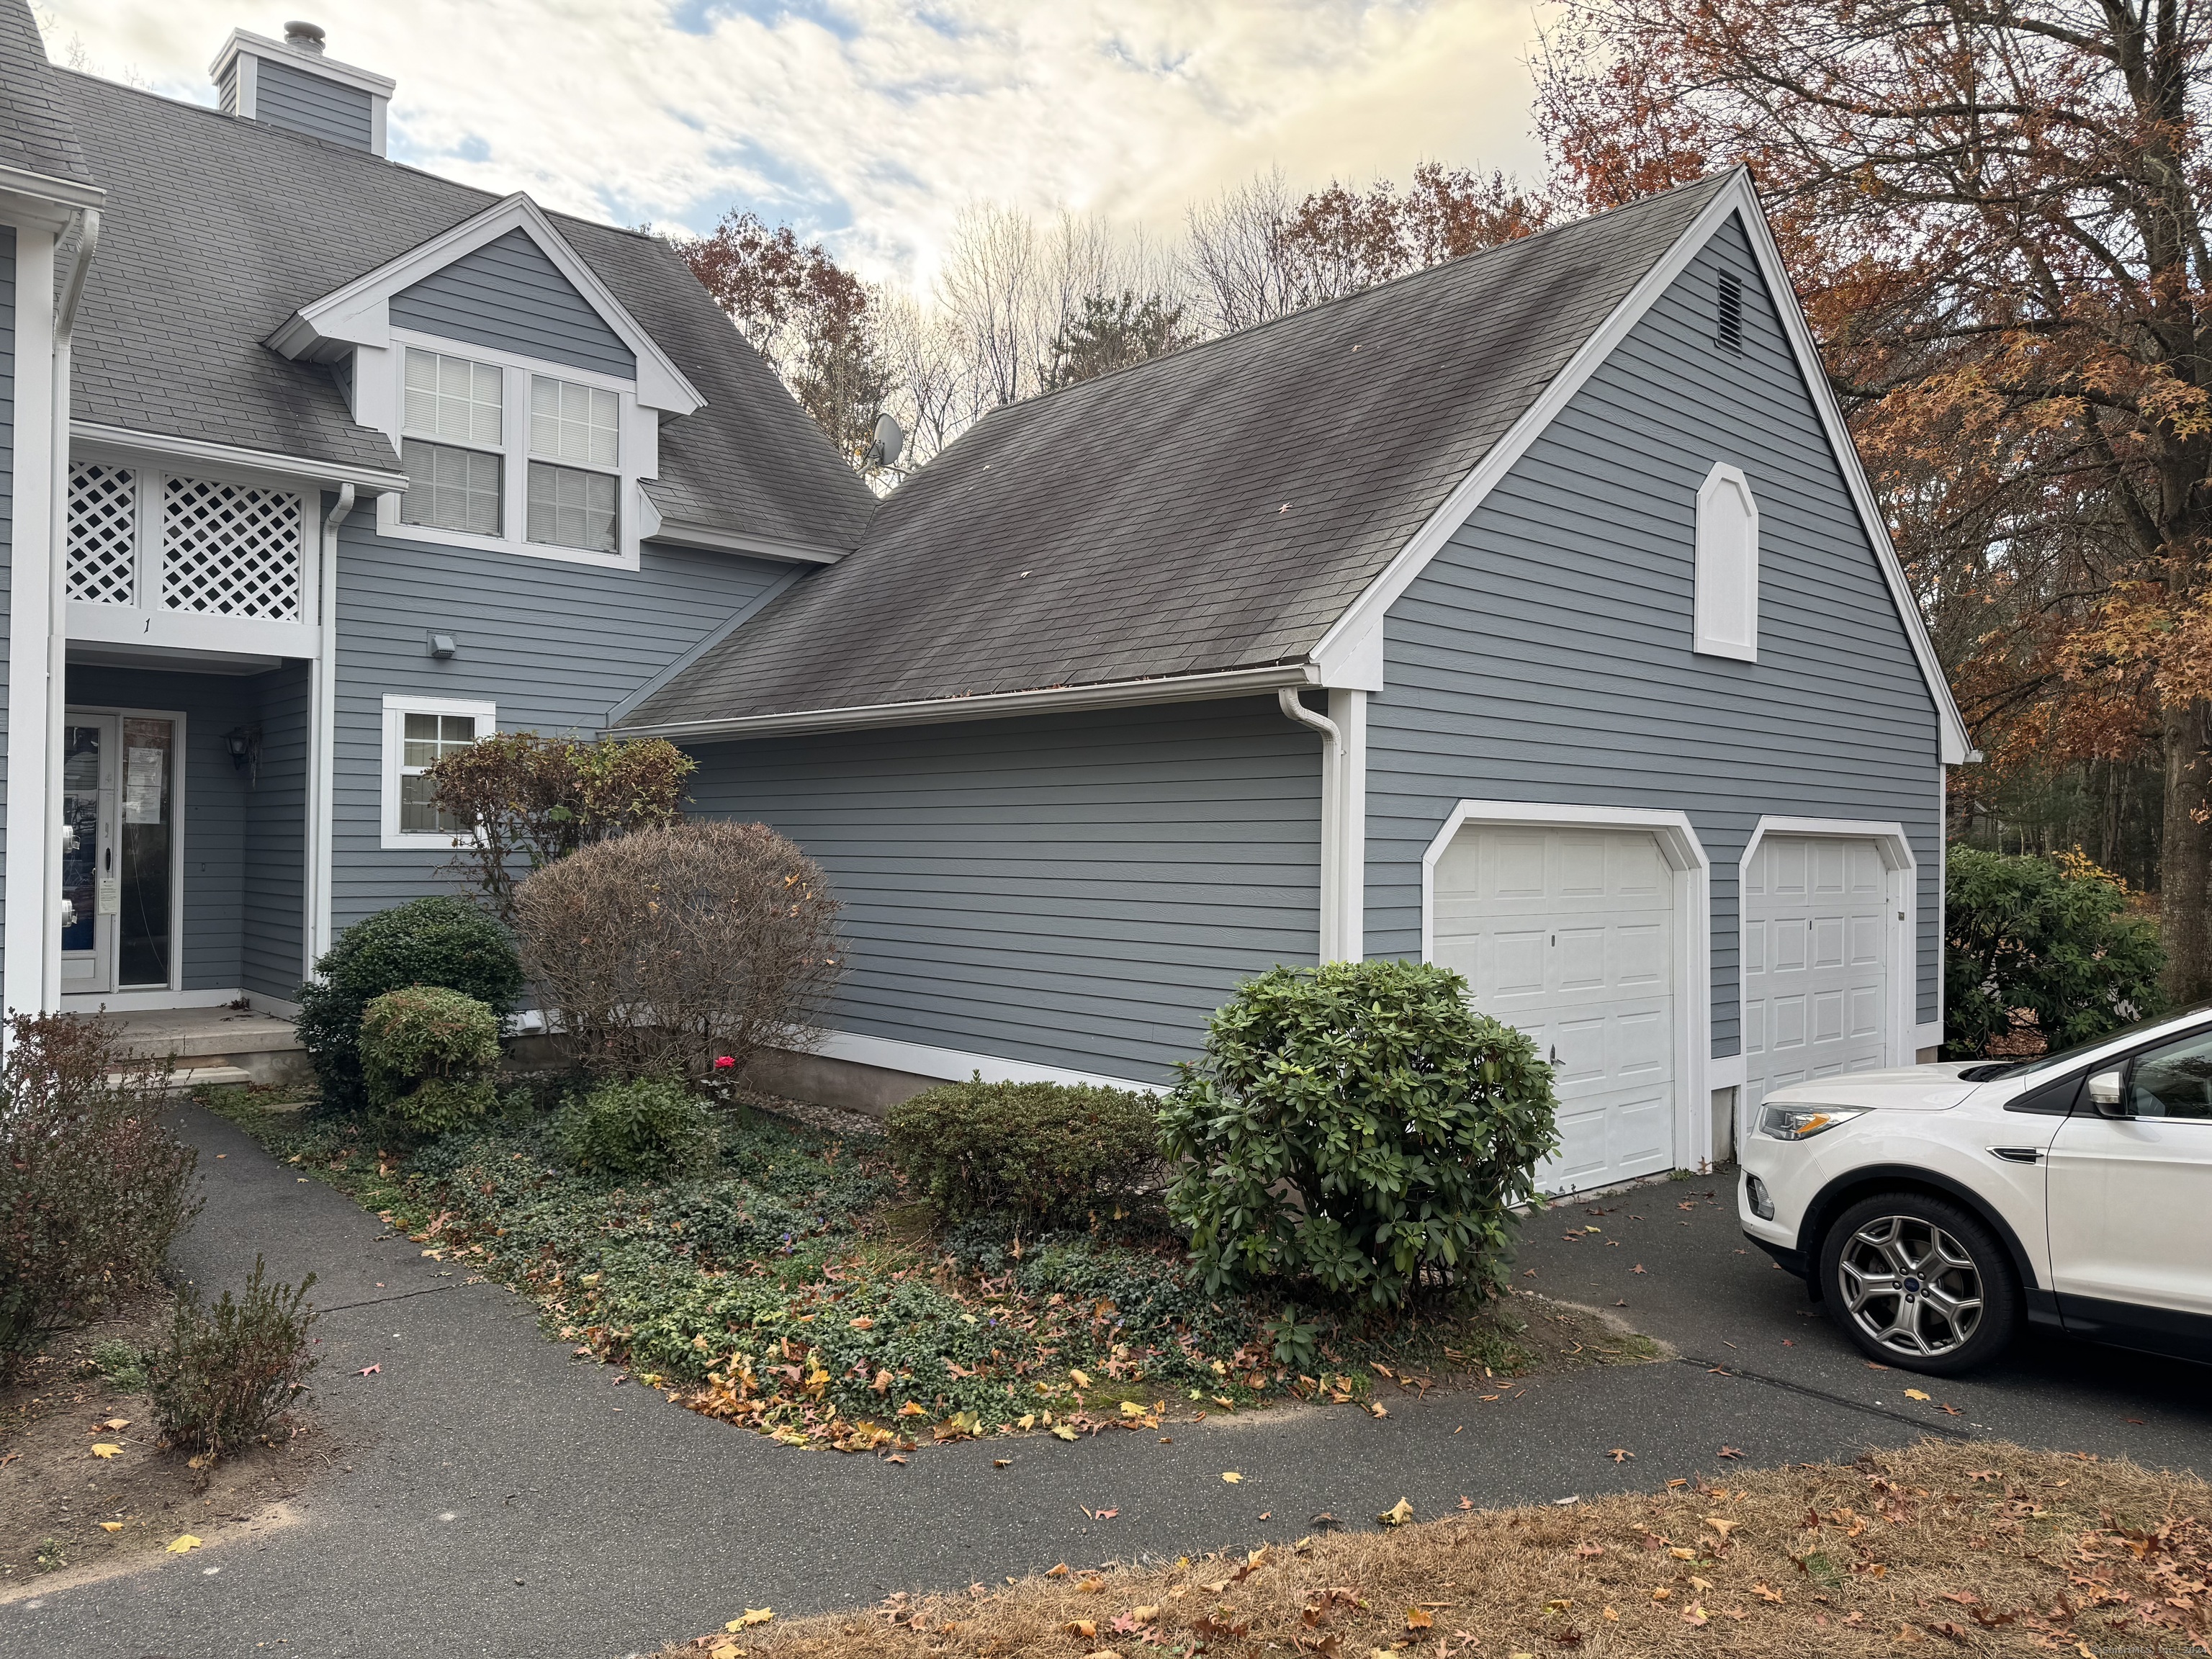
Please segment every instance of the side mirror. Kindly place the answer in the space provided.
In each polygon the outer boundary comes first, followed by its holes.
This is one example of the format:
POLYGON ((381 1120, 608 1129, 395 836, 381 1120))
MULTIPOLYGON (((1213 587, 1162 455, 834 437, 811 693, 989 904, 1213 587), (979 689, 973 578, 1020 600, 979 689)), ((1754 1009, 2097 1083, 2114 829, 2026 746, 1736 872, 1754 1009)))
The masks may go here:
POLYGON ((2090 1103, 2100 1115, 2110 1118, 2120 1118, 2127 1115, 2123 1108, 2123 1073, 2115 1069, 2094 1074, 2087 1079, 2087 1092, 2090 1103))

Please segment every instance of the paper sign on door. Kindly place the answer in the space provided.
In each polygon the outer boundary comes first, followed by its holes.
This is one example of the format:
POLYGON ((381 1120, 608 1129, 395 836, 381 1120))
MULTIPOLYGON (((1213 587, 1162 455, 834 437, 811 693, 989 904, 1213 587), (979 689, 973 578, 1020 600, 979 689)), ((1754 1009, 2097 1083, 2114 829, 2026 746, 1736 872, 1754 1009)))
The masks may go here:
POLYGON ((96 914, 102 916, 119 915, 120 906, 120 878, 100 878, 97 884, 96 903, 96 914))
POLYGON ((161 822, 167 752, 163 748, 131 746, 127 750, 125 782, 124 823, 151 825, 161 822))

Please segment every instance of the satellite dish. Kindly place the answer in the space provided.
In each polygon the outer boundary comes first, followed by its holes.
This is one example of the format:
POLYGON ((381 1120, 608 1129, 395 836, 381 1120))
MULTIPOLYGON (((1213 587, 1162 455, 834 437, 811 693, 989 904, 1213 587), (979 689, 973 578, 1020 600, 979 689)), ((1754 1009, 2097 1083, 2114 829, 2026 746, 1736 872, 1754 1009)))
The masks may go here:
POLYGON ((875 423, 872 440, 862 459, 862 469, 888 468, 895 465, 902 450, 905 435, 900 425, 890 413, 879 413, 875 423))

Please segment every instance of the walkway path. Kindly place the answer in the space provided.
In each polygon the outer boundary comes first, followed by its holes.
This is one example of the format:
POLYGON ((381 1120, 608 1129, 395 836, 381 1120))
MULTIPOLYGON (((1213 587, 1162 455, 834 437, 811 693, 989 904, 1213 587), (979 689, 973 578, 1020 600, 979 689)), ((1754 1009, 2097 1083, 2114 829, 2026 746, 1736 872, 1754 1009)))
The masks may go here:
POLYGON ((321 1415, 339 1470, 301 1497, 297 1525, 247 1534, 132 1574, 0 1607, 0 1654, 99 1659, 234 1659, 269 1652, 364 1659, 610 1659, 717 1626, 746 1605, 794 1613, 870 1601, 893 1588, 951 1586, 1038 1568, 1296 1537, 1322 1510, 1360 1522, 1407 1496, 1419 1513, 1643 1486, 1717 1468, 1724 1443, 1760 1463, 1831 1457, 1972 1424, 2027 1441, 2212 1469, 2212 1425, 2202 1372, 2063 1346, 2037 1346, 1989 1381, 1935 1390, 1966 1413, 1955 1420, 1902 1399, 1903 1374, 1867 1370, 1760 1259, 1739 1254, 1724 1182, 1706 1205, 1706 1185, 1647 1188, 1595 1237, 1564 1242, 1567 1212, 1532 1230, 1522 1283, 1593 1303, 1626 1300, 1645 1329, 1774 1380, 1750 1380, 1685 1362, 1570 1374, 1487 1407, 1467 1395, 1394 1403, 1387 1422, 1345 1408, 1281 1409, 1153 1436, 1115 1434, 1067 1445, 1043 1437, 922 1450, 906 1466, 785 1448, 685 1412, 542 1338, 520 1300, 425 1258, 340 1194, 278 1164, 226 1122, 193 1109, 181 1125, 201 1150, 209 1204, 177 1255, 185 1272, 210 1288, 241 1279, 258 1250, 280 1279, 315 1272, 327 1357, 318 1378, 321 1415))

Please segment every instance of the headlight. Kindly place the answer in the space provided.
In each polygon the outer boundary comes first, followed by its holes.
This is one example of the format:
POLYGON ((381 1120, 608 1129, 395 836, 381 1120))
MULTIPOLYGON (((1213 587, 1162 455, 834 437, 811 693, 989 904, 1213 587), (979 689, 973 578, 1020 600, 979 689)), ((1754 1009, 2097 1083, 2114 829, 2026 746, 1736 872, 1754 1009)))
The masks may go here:
POLYGON ((1759 1131, 1768 1137, 1787 1141, 1802 1141, 1864 1114, 1865 1109, 1767 1106, 1763 1110, 1759 1131))

